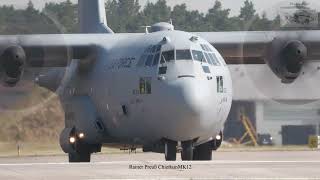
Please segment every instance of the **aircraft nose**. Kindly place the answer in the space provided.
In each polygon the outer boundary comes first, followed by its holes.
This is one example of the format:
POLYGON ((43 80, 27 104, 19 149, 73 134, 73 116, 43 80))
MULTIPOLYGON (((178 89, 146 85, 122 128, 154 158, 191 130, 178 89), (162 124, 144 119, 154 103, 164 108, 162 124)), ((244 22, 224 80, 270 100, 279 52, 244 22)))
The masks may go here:
POLYGON ((167 132, 171 137, 167 137, 175 140, 179 140, 181 141, 193 139, 205 134, 208 134, 208 131, 212 131, 214 127, 214 117, 215 109, 214 104, 215 100, 214 95, 214 90, 209 86, 207 81, 201 81, 194 78, 180 78, 177 80, 172 82, 168 82, 164 97, 167 97, 162 100, 165 104, 163 109, 167 112, 167 119, 169 119, 168 125, 167 132))

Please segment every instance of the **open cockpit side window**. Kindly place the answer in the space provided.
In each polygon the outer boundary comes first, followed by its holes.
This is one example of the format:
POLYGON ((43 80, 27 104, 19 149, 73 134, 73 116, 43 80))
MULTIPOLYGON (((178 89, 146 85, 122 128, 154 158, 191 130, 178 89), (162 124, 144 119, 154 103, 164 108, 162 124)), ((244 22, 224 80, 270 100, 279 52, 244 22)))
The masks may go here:
POLYGON ((171 51, 166 51, 162 52, 161 57, 161 64, 163 64, 167 62, 173 61, 175 58, 175 51, 173 50, 169 50, 171 51))

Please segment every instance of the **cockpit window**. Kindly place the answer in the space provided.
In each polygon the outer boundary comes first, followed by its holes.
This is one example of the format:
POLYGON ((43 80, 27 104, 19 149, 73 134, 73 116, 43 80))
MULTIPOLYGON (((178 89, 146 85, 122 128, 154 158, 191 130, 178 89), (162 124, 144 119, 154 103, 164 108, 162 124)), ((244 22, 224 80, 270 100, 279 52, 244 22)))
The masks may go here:
POLYGON ((208 45, 204 44, 200 44, 201 47, 204 51, 213 52, 212 50, 208 45))
POLYGON ((152 49, 152 53, 155 53, 157 49, 157 46, 153 46, 152 49))
POLYGON ((149 46, 148 46, 142 55, 136 66, 139 67, 148 67, 157 66, 159 63, 160 56, 160 52, 162 47, 161 45, 153 45, 149 46))
POLYGON ((146 51, 146 53, 151 53, 152 49, 152 46, 149 46, 146 51))
POLYGON ((203 52, 195 50, 192 50, 192 55, 194 60, 202 62, 206 62, 203 52))
POLYGON ((137 66, 143 66, 147 57, 147 55, 142 55, 138 63, 137 62, 137 66))
POLYGON ((161 50, 161 45, 158 45, 156 49, 156 52, 160 52, 161 50))
POLYGON ((211 58, 208 53, 204 52, 204 54, 207 60, 210 65, 214 65, 214 64, 211 59, 211 58))
POLYGON ((209 55, 211 59, 211 61, 212 61, 214 65, 219 66, 221 65, 219 61, 214 53, 209 53, 209 55))
POLYGON ((153 62, 153 66, 157 66, 159 63, 160 55, 159 51, 157 54, 155 54, 153 62))
POLYGON ((166 51, 162 52, 161 57, 161 64, 163 64, 165 62, 169 62, 175 59, 175 51, 173 50, 169 51, 166 51))
POLYGON ((151 67, 153 62, 153 58, 154 56, 152 55, 148 55, 147 59, 145 63, 145 66, 147 66, 151 67))
POLYGON ((176 60, 192 60, 192 58, 190 50, 189 49, 187 50, 176 50, 176 60))

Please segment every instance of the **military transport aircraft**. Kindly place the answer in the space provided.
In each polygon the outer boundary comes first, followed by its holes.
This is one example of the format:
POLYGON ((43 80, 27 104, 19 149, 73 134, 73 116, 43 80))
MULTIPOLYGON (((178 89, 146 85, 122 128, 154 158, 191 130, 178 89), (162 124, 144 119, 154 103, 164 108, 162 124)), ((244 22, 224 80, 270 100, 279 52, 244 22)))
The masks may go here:
POLYGON ((69 162, 89 162, 92 153, 100 152, 102 145, 121 147, 121 145, 131 145, 135 147, 143 147, 143 152, 152 152, 165 153, 165 160, 176 160, 177 148, 181 149, 181 160, 212 160, 212 152, 221 146, 222 138, 222 130, 230 109, 232 101, 232 84, 230 74, 226 63, 249 63, 254 59, 267 64, 283 83, 292 83, 299 75, 304 64, 308 59, 320 59, 320 31, 254 32, 213 32, 191 33, 175 30, 171 23, 157 23, 150 28, 150 32, 134 34, 116 34, 108 27, 104 6, 104 0, 79 0, 79 17, 81 34, 35 35, 24 35, 0 36, 0 63, 2 71, 2 82, 7 86, 15 86, 22 77, 25 70, 29 68, 52 68, 46 74, 42 74, 36 78, 35 83, 52 91, 58 93, 65 112, 65 128, 60 135, 60 143, 64 152, 69 154, 69 162), (61 71, 58 67, 66 67, 67 71, 61 71), (63 85, 59 87, 61 77, 63 77, 63 85))

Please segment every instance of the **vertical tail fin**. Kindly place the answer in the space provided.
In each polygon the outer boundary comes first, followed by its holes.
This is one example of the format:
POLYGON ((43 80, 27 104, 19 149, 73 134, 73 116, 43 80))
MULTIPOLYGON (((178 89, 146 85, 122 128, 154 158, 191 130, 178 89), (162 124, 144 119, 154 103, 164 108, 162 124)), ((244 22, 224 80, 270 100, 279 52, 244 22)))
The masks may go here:
POLYGON ((113 31, 107 26, 107 22, 105 8, 105 1, 103 0, 78 0, 79 12, 80 29, 80 33, 113 33, 113 31))

